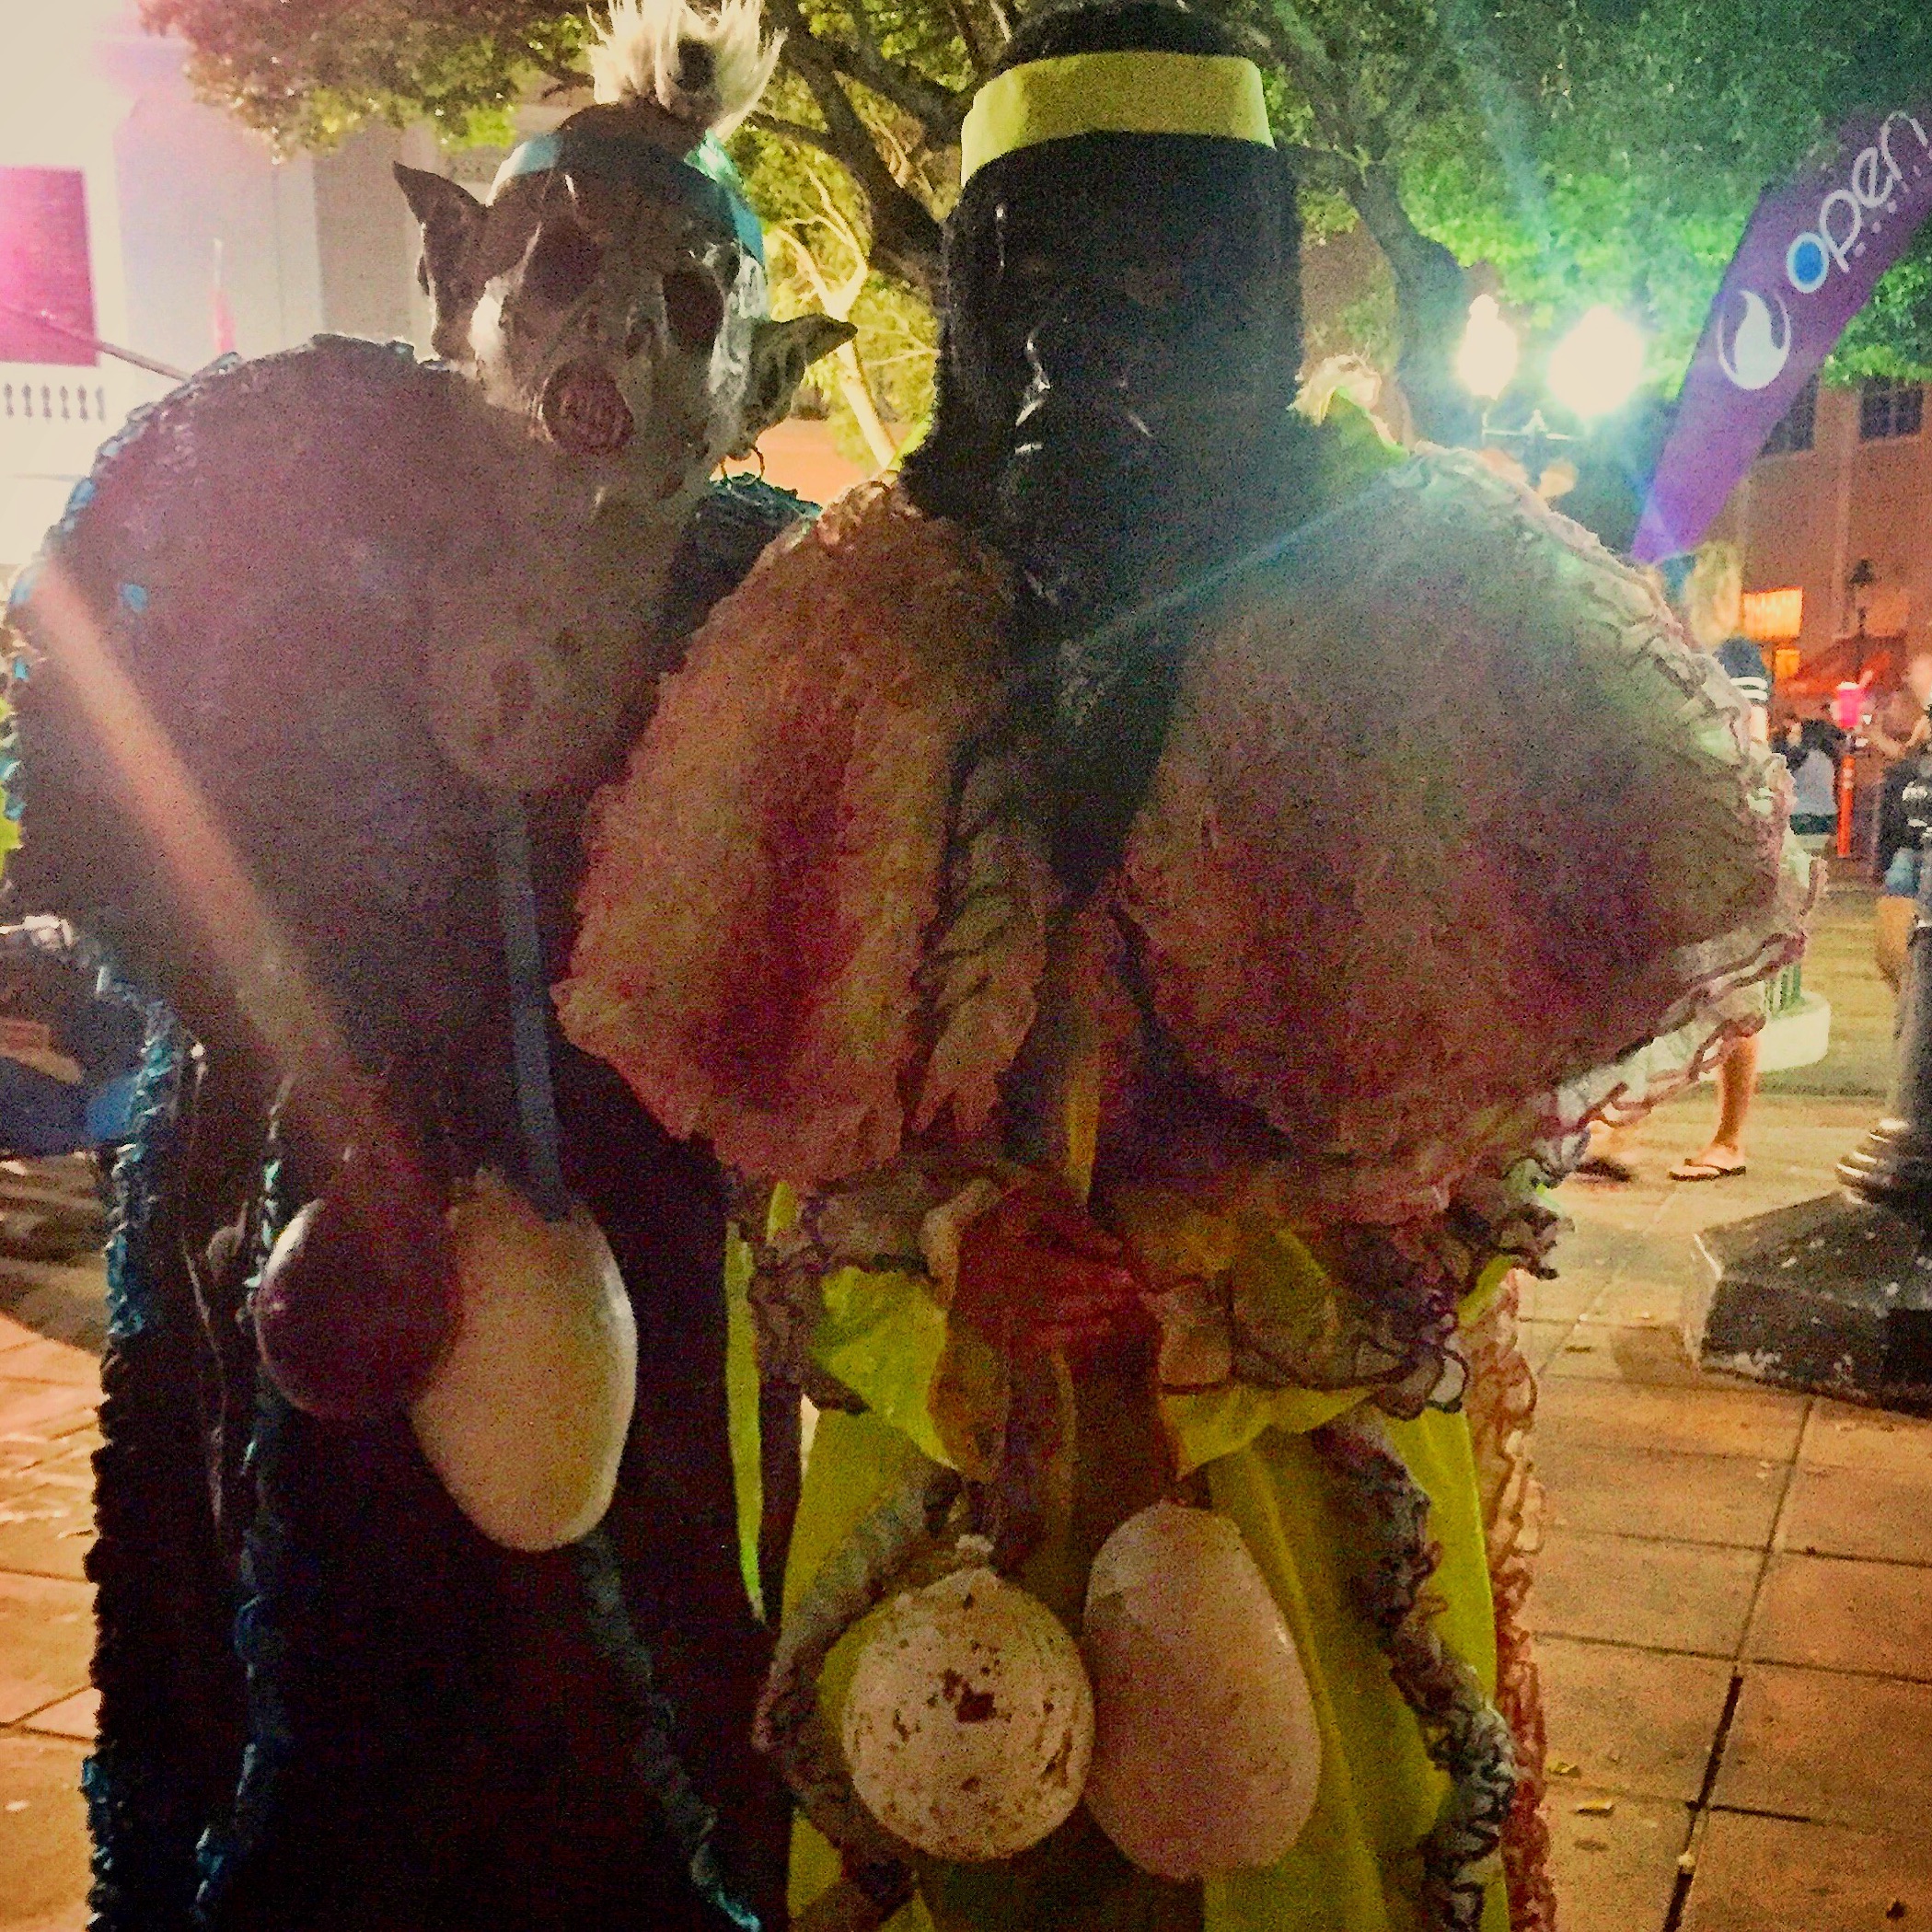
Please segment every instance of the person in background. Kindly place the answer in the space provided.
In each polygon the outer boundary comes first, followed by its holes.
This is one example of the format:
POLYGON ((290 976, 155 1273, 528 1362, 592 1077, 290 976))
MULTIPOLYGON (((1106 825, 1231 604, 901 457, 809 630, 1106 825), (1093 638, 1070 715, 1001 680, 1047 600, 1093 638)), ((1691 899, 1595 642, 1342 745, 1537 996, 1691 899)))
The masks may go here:
POLYGON ((9 931, 0 951, 0 1158, 45 1158, 86 1151, 105 1155, 127 1138, 143 1041, 143 1022, 138 1011, 98 989, 93 972, 62 944, 50 920, 30 920, 9 931))
POLYGON ((1921 773, 1928 753, 1927 711, 1922 711, 1916 732, 1904 735, 1910 749, 1888 766, 1880 784, 1874 870, 1880 884, 1874 912, 1874 951, 1877 966, 1896 996, 1902 990, 1911 933, 1915 923, 1921 858, 1919 845, 1906 816, 1904 798, 1905 788, 1921 773))
POLYGON ((1925 747, 1932 732, 1927 721, 1927 706, 1932 704, 1932 642, 1920 642, 1908 656, 1900 686, 1880 701, 1867 730, 1867 740, 1891 768, 1900 759, 1925 747))
MULTIPOLYGON (((1735 545, 1712 541, 1694 554, 1665 560, 1656 575, 1697 646, 1710 654, 1749 703, 1751 734, 1759 743, 1769 743, 1770 674, 1760 646, 1741 634, 1742 570, 1735 545)), ((1734 1041, 1717 1064, 1719 1117, 1716 1133, 1703 1151, 1671 1168, 1671 1178, 1687 1181, 1719 1180, 1745 1173, 1741 1139, 1757 1080, 1758 1041, 1755 1034, 1734 1041)), ((1633 1180, 1637 1128, 1597 1122, 1591 1128, 1588 1151, 1574 1172, 1583 1177, 1622 1184, 1633 1180)))
MULTIPOLYGON (((1741 634, 1742 570, 1735 545, 1713 541, 1665 569, 1693 642, 1711 654, 1751 706, 1751 731, 1759 743, 1768 743, 1771 681, 1762 649, 1741 634)), ((1741 1175, 1746 1170, 1742 1139, 1758 1077, 1759 1035, 1753 1034, 1734 1040, 1717 1065, 1719 1117, 1712 1139, 1701 1151, 1671 1168, 1671 1178, 1681 1181, 1715 1181, 1741 1175)))
POLYGON ((1824 720, 1791 717, 1781 726, 1775 747, 1790 770, 1793 788, 1792 831, 1801 839, 1817 840, 1830 838, 1835 831, 1837 818, 1835 740, 1840 736, 1824 720))
POLYGON ((1880 781, 1874 871, 1880 884, 1874 912, 1875 963, 1895 995, 1900 991, 1918 888, 1919 850, 1904 821, 1902 793, 1917 771, 1920 757, 1932 742, 1927 706, 1932 706, 1932 644, 1920 643, 1908 657, 1900 686, 1881 702, 1868 731, 1868 740, 1886 761, 1880 781))

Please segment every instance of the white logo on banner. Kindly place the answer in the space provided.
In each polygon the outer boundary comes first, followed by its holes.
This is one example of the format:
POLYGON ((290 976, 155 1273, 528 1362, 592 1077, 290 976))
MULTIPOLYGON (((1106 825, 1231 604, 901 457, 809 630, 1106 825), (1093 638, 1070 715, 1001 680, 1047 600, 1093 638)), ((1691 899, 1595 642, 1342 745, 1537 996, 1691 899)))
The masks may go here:
POLYGON ((1771 298, 1776 308, 1776 321, 1764 295, 1747 288, 1740 292, 1743 313, 1727 340, 1721 327, 1717 348, 1722 370, 1735 387, 1745 391, 1758 391, 1769 387, 1784 370, 1791 352, 1793 335, 1790 314, 1782 298, 1775 295, 1771 298))
POLYGON ((1902 110, 1886 118, 1874 143, 1861 150, 1852 162, 1847 185, 1832 191, 1821 202, 1817 229, 1799 233, 1790 243, 1786 255, 1787 278, 1800 295, 1811 295, 1823 286, 1834 265, 1842 274, 1864 249, 1867 229, 1878 230, 1884 217, 1897 213, 1897 196, 1903 187, 1922 178, 1932 162, 1932 138, 1913 114, 1902 110))

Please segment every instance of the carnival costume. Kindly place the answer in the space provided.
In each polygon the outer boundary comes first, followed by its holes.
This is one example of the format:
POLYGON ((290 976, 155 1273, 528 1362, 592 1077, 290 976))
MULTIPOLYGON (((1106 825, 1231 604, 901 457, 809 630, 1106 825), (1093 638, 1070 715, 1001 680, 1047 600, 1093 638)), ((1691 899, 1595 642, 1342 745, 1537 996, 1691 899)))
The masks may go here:
MULTIPOLYGON (((1539 1834, 1540 1718, 1521 1622, 1528 1375, 1510 1339, 1516 1270, 1545 1268, 1556 1221, 1542 1197, 1591 1117, 1642 1100, 1617 1062, 1654 1035, 1679 1034, 1695 1067, 1753 1021, 1749 989, 1798 954, 1808 888, 1777 782, 1736 700, 1643 580, 1473 456, 1390 449, 1362 419, 1278 422, 1207 552, 1151 561, 1135 602, 1044 646, 990 501, 951 487, 944 389, 937 426, 903 482, 865 485, 779 543, 700 632, 595 827, 563 1022, 575 1043, 613 1064, 673 1133, 704 1138, 745 1183, 727 1292, 767 1383, 818 1405, 760 1731, 800 1799, 792 1909, 815 1926, 1402 1932, 1547 1923, 1539 1834), (1025 1301, 1083 1264, 1137 1290, 1111 1340, 1088 1351, 1029 1346, 1025 1301)), ((954 304, 993 255, 974 184, 1023 149, 1127 135, 1261 148, 1268 137, 1254 68, 1182 40, 1163 49, 1014 54, 966 130, 968 188, 947 235, 954 304)), ((742 1398, 734 1432, 742 1479, 770 1467, 742 1398)), ((970 380, 954 314, 943 376, 970 380)))
POLYGON ((96 1846, 92 1923, 109 1932, 179 1928, 666 1927, 748 1922, 782 1871, 783 1796, 745 1744, 767 1641, 745 1602, 725 1435, 723 1191, 709 1160, 673 1144, 610 1073, 547 1035, 545 986, 567 959, 579 818, 692 625, 804 505, 762 484, 702 482, 797 380, 754 394, 805 339, 766 320, 758 229, 707 131, 746 109, 771 65, 752 6, 709 17, 621 0, 596 55, 600 105, 510 157, 488 206, 430 177, 404 179, 424 218, 441 346, 470 368, 337 337, 256 363, 222 362, 135 418, 102 455, 13 598, 25 839, 8 866, 13 908, 60 912, 148 1032, 133 1140, 117 1172, 98 1488, 98 1741, 85 1775, 96 1846), (496 364, 457 340, 480 299, 497 316, 496 364))

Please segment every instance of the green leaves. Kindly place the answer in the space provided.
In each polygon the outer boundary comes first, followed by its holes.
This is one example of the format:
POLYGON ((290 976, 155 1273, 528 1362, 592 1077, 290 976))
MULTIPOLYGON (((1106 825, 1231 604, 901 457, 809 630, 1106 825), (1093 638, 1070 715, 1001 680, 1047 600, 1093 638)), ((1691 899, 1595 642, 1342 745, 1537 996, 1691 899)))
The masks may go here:
POLYGON ((199 91, 272 137, 282 149, 330 146, 364 121, 431 120, 445 138, 458 143, 504 138, 509 110, 530 87, 570 75, 590 28, 582 11, 530 0, 143 0, 142 19, 151 29, 180 34, 191 47, 191 75, 199 91))
MULTIPOLYGON (((1849 13, 1834 0, 1204 0, 1250 41, 1262 64, 1278 137, 1297 146, 1317 229, 1353 222, 1371 170, 1394 168, 1404 218, 1470 265, 1486 261, 1534 327, 1556 330, 1597 301, 1641 313, 1654 336, 1653 380, 1673 387, 1755 198, 1857 106, 1922 98, 1932 73, 1932 11, 1919 0, 1880 0, 1849 13)), ((760 213, 837 260, 842 244, 810 211, 824 186, 880 275, 853 296, 862 360, 881 418, 910 422, 927 403, 933 329, 921 295, 937 272, 937 226, 955 186, 958 113, 1004 42, 1010 13, 1001 0, 770 0, 792 42, 762 120, 781 133, 740 153, 760 213)), ((430 119, 449 141, 503 140, 515 101, 571 77, 590 24, 580 6, 551 0, 142 0, 145 20, 189 40, 197 87, 288 148, 332 144, 362 121, 430 119)), ((1932 369, 1932 245, 1924 245, 1888 276, 1832 364, 1834 373, 1908 376, 1932 369)), ((779 270, 785 300, 802 298, 811 275, 798 260, 779 270)), ((1400 252, 1409 241, 1383 206, 1376 212, 1379 237, 1400 252)), ((1410 338, 1443 326, 1413 302, 1401 325, 1410 338)))
MULTIPOLYGON (((1719 279, 1761 191, 1786 175, 1857 107, 1923 99, 1932 71, 1932 17, 1914 0, 1878 0, 1856 18, 1814 0, 1489 0, 1481 16, 1515 108, 1508 129, 1477 100, 1418 128, 1400 158, 1405 198, 1416 220, 1468 262, 1488 261, 1533 327, 1556 329, 1597 301, 1641 314, 1654 336, 1653 378, 1668 388, 1681 377, 1719 279)), ((1885 282, 1834 364, 1844 373, 1917 374, 1932 364, 1932 264, 1923 246, 1885 282)))

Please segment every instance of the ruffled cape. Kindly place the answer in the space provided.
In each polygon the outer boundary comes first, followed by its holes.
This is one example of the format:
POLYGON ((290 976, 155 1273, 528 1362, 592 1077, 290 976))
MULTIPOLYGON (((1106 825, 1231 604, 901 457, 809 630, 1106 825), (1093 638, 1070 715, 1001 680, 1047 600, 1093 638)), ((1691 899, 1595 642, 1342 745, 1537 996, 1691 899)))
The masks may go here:
MULTIPOLYGON (((1432 1209, 1473 1174, 1498 1172, 1602 1103, 1618 1082, 1594 1074, 1656 1035, 1695 1025, 1707 1041, 1741 1024, 1733 996, 1798 956, 1809 889, 1776 761, 1750 741, 1744 707, 1707 657, 1690 649, 1654 590, 1589 536, 1470 457, 1428 451, 1349 491, 1199 608, 1168 741, 1110 891, 1159 1019, 1195 1071, 1282 1134, 1316 1204, 1375 1220, 1432 1209)), ((1021 808, 996 855, 962 866, 986 831, 985 793, 1026 799, 1024 781, 982 783, 1014 685, 1001 642, 1008 596, 1002 571, 964 531, 871 484, 778 550, 714 613, 596 818, 580 941, 560 1006, 571 1038, 613 1062, 675 1133, 710 1135, 723 1158, 751 1174, 816 1186, 885 1162, 941 1115, 956 1137, 984 1126, 1032 1017, 1051 896, 1021 808)))
POLYGON ((1142 941, 1157 1014, 1197 1069, 1288 1137, 1321 1197, 1375 1215, 1429 1202, 1473 1170, 1491 1170, 1577 1123, 1558 1090, 1642 1042, 1682 1026, 1798 955, 1809 888, 1776 761, 1750 741, 1746 711, 1708 655, 1687 648, 1656 591, 1581 529, 1470 456, 1437 451, 1408 461, 1297 533, 1203 622, 1151 794, 1128 846, 1121 904, 1142 941))
POLYGON ((749 1174, 809 1180, 859 1171, 892 1158, 910 1120, 931 1121, 950 1101, 962 1131, 977 1131, 1032 1017, 1032 983, 1043 966, 1044 867, 1004 846, 988 863, 1017 863, 1029 876, 976 905, 967 986, 928 985, 926 939, 939 910, 958 807, 977 804, 955 789, 968 747, 995 721, 1003 687, 1000 624, 1006 587, 1002 569, 957 528, 926 519, 885 485, 865 485, 779 543, 694 640, 685 668, 668 679, 623 782, 602 794, 593 812, 578 943, 559 1008, 573 1043, 613 1063, 675 1135, 709 1135, 722 1158, 749 1174))

